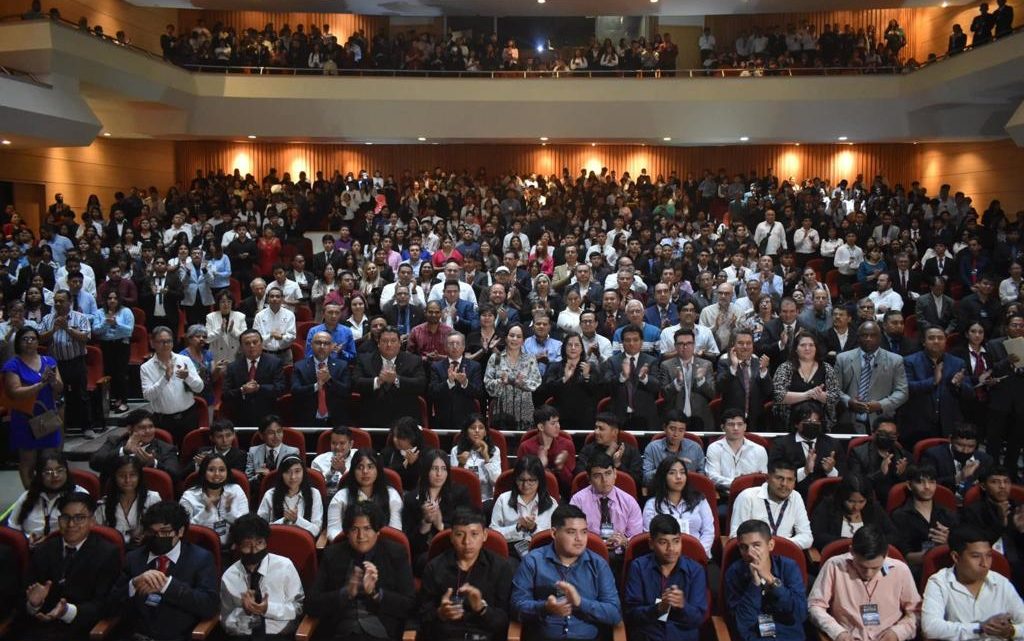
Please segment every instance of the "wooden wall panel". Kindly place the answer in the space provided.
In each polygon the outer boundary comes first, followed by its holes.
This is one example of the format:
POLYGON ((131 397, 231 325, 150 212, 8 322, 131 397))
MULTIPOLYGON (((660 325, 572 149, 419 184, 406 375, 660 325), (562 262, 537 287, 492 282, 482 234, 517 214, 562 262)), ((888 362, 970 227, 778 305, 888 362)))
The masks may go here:
MULTIPOLYGON (((51 8, 57 8, 64 19, 76 23, 82 16, 86 17, 91 27, 98 24, 103 27, 104 33, 113 37, 119 29, 125 31, 131 42, 136 45, 154 52, 160 52, 160 35, 164 33, 167 24, 178 24, 178 9, 139 7, 122 0, 44 0, 42 9, 47 12, 51 8)), ((0 0, 0 16, 23 14, 31 3, 26 0, 0 0)))
POLYGON ((217 22, 232 27, 239 33, 251 27, 261 31, 267 23, 272 23, 277 30, 287 23, 294 32, 298 24, 304 25, 307 34, 311 25, 321 27, 325 24, 329 25, 331 33, 338 38, 339 43, 343 45, 349 36, 361 29, 368 41, 382 28, 388 28, 388 18, 383 16, 372 16, 338 13, 284 13, 264 11, 251 11, 181 10, 179 14, 179 27, 182 33, 189 32, 201 17, 210 30, 217 22))
POLYGON ((1011 139, 986 144, 964 143, 949 143, 921 144, 919 158, 922 184, 926 185, 931 193, 937 193, 940 184, 949 183, 954 191, 962 191, 973 199, 973 205, 980 212, 987 208, 991 200, 998 199, 1011 220, 1018 211, 1024 217, 1024 183, 1020 179, 1020 168, 1024 166, 1024 149, 1016 146, 1011 139))

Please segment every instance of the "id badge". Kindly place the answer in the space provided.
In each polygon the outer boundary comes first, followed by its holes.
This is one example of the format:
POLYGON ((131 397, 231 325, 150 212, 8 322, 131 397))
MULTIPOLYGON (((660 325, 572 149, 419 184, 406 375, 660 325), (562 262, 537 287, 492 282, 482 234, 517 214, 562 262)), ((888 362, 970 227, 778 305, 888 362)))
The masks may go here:
POLYGON ((602 539, 606 540, 610 538, 614 533, 614 529, 613 525, 609 524, 602 524, 600 528, 600 535, 602 539))
POLYGON ((861 607, 862 625, 867 626, 880 626, 880 616, 877 604, 864 604, 861 607))
POLYGON ((213 524, 213 529, 219 537, 223 537, 227 535, 229 530, 227 520, 219 520, 213 524))
POLYGON ((758 632, 760 637, 765 638, 776 638, 776 630, 773 616, 769 614, 760 614, 758 617, 758 632))

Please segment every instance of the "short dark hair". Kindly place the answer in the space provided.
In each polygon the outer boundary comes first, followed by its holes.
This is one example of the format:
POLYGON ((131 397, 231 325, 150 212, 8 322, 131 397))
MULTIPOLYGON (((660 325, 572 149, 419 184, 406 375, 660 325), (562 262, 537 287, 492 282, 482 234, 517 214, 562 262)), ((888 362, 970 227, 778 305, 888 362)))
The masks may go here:
POLYGON ((933 465, 926 463, 911 465, 906 469, 905 476, 905 480, 909 482, 917 482, 925 480, 937 481, 937 471, 933 465))
POLYGON ((172 527, 176 531, 187 527, 189 523, 189 516, 185 508, 178 503, 173 501, 160 501, 148 507, 142 517, 141 522, 143 529, 147 529, 156 524, 166 524, 172 527))
POLYGON ((622 428, 618 416, 610 412, 601 412, 596 415, 594 419, 595 423, 600 422, 604 423, 618 430, 622 428))
POLYGON ((57 504, 59 512, 63 512, 66 506, 77 503, 84 505, 90 514, 94 514, 97 506, 96 502, 91 495, 85 492, 75 491, 61 496, 57 504))
POLYGON ((967 423, 962 423, 955 427, 951 435, 951 439, 958 439, 978 441, 978 433, 976 428, 973 424, 967 423))
POLYGON ((213 420, 210 426, 210 432, 211 436, 215 433, 225 431, 230 431, 234 432, 234 424, 230 419, 222 418, 218 418, 213 420))
POLYGON ((568 519, 581 519, 586 521, 586 515, 579 507, 569 504, 564 504, 556 508, 552 514, 551 519, 551 525, 553 529, 557 529, 563 527, 568 519))
POLYGON ((605 451, 598 451, 587 460, 586 471, 589 475, 594 468, 614 468, 614 463, 611 457, 605 451))
POLYGON ((624 340, 627 334, 635 334, 639 336, 642 341, 643 337, 643 333, 641 329, 635 326, 631 325, 625 325, 621 331, 620 340, 624 340))
POLYGON ((334 435, 345 436, 352 440, 352 432, 348 426, 340 425, 336 425, 331 430, 331 434, 334 435))
POLYGON ((815 414, 824 420, 825 414, 824 407, 817 401, 811 400, 798 403, 792 407, 790 419, 791 424, 795 425, 808 419, 815 414))
POLYGON ((674 517, 667 514, 659 514, 654 516, 649 525, 649 532, 651 541, 661 535, 677 535, 681 534, 681 529, 679 523, 674 517))
POLYGON ((865 559, 873 559, 886 556, 888 552, 888 542, 882 529, 878 526, 874 524, 866 524, 854 534, 852 541, 851 548, 852 553, 865 559))
POLYGON ((780 470, 788 470, 793 472, 796 474, 799 466, 791 459, 786 457, 775 457, 768 462, 767 469, 768 474, 771 474, 780 470))
POLYGON ((741 537, 748 534, 758 534, 767 540, 772 540, 772 532, 770 527, 765 521, 758 519, 750 519, 740 524, 737 529, 737 538, 741 537))
POLYGON ((722 414, 722 425, 724 425, 726 421, 736 418, 742 418, 746 422, 746 417, 743 411, 737 408, 730 408, 725 410, 722 414))
POLYGON ((487 524, 482 513, 480 511, 467 506, 460 506, 455 511, 451 524, 452 528, 459 526, 468 526, 478 524, 486 530, 487 524))
POLYGON ((125 425, 130 428, 135 426, 145 420, 153 418, 153 413, 144 408, 138 408, 131 411, 125 418, 125 425))
POLYGON ((271 532, 270 524, 266 520, 254 513, 250 513, 238 517, 231 527, 230 532, 230 538, 233 543, 237 544, 246 539, 262 539, 266 540, 270 538, 271 532))
POLYGON ((282 420, 280 416, 275 414, 267 414, 259 422, 258 430, 261 434, 268 428, 275 423, 281 424, 283 426, 282 420))
POLYGON ((962 525, 952 529, 949 533, 947 543, 951 552, 955 552, 959 554, 963 553, 969 544, 977 542, 986 542, 992 545, 993 541, 992 536, 986 531, 972 525, 962 525))
POLYGON ((662 422, 663 428, 672 422, 682 422, 689 430, 690 422, 695 417, 687 417, 682 410, 673 408, 664 413, 662 422))
POLYGON ((379 532, 384 525, 384 515, 378 506, 373 501, 359 501, 347 505, 342 520, 343 531, 349 531, 357 518, 362 517, 367 517, 371 527, 375 532, 379 532))
POLYGON ((979 476, 979 482, 983 483, 987 482, 989 478, 998 476, 1010 478, 1011 480, 1015 477, 1006 466, 1000 465, 993 465, 982 472, 979 476))
POLYGON ((545 404, 534 410, 533 421, 534 426, 544 423, 559 416, 559 414, 556 408, 550 405, 545 404))

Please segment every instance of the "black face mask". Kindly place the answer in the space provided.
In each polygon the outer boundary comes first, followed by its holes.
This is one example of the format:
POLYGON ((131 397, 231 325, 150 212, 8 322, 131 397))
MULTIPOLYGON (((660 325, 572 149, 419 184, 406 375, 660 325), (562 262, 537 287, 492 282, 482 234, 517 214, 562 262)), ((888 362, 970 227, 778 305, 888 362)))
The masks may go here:
POLYGON ((874 442, 878 450, 883 451, 889 451, 895 448, 896 439, 888 434, 876 434, 874 438, 874 442))
POLYGON ((205 484, 206 489, 213 490, 220 490, 227 484, 224 482, 215 482, 207 481, 205 484))
POLYGON ((174 537, 158 536, 151 535, 146 540, 146 546, 150 553, 157 556, 167 555, 175 545, 174 537))
POLYGON ((242 553, 238 556, 244 566, 251 567, 257 567, 267 555, 269 551, 266 548, 258 552, 248 553, 242 553))
POLYGON ((807 440, 816 440, 821 434, 821 424, 814 422, 807 422, 802 425, 800 433, 803 438, 807 440))
POLYGON ((952 456, 959 464, 963 465, 973 456, 973 452, 968 453, 955 450, 952 450, 952 456))

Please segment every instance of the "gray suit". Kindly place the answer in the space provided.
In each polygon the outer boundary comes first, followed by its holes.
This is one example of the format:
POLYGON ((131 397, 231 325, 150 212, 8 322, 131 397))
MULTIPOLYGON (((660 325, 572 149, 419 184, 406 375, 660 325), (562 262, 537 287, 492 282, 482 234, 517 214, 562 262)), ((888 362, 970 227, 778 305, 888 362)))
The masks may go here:
POLYGON ((937 327, 948 333, 953 330, 954 314, 954 301, 950 296, 943 294, 942 299, 942 309, 940 314, 937 309, 933 295, 930 292, 919 297, 915 305, 915 311, 918 327, 918 332, 922 342, 925 332, 932 327, 937 327))
MULTIPOLYGON (((716 425, 710 409, 710 402, 715 396, 715 374, 713 364, 709 361, 698 357, 694 357, 690 373, 690 416, 697 417, 702 421, 704 430, 714 430, 716 425), (698 385, 696 378, 696 371, 704 369, 704 384, 698 385)), ((682 411, 685 405, 683 396, 684 390, 676 387, 678 375, 682 367, 681 361, 677 356, 663 362, 660 367, 659 374, 659 380, 665 400, 663 410, 677 409, 682 411)), ((693 426, 687 429, 698 429, 693 426)))
MULTIPOLYGON (((878 416, 887 417, 895 417, 897 411, 908 399, 908 385, 902 357, 880 348, 875 353, 872 365, 873 370, 867 397, 861 401, 881 403, 881 411, 878 416)), ((859 348, 837 354, 835 367, 839 383, 842 405, 844 410, 839 417, 839 431, 850 428, 860 433, 864 433, 863 419, 859 418, 850 411, 848 405, 850 400, 857 397, 864 352, 859 348)), ((872 422, 877 416, 868 416, 872 422)))
MULTIPOLYGON (((261 442, 261 444, 253 446, 248 450, 246 466, 246 475, 251 483, 259 482, 260 476, 256 471, 266 466, 267 446, 261 442)), ((305 466, 305 457, 304 453, 300 453, 295 447, 282 443, 277 449, 277 457, 276 464, 278 465, 286 458, 290 456, 298 456, 305 466)), ((254 492, 258 490, 258 485, 252 488, 254 492)))

